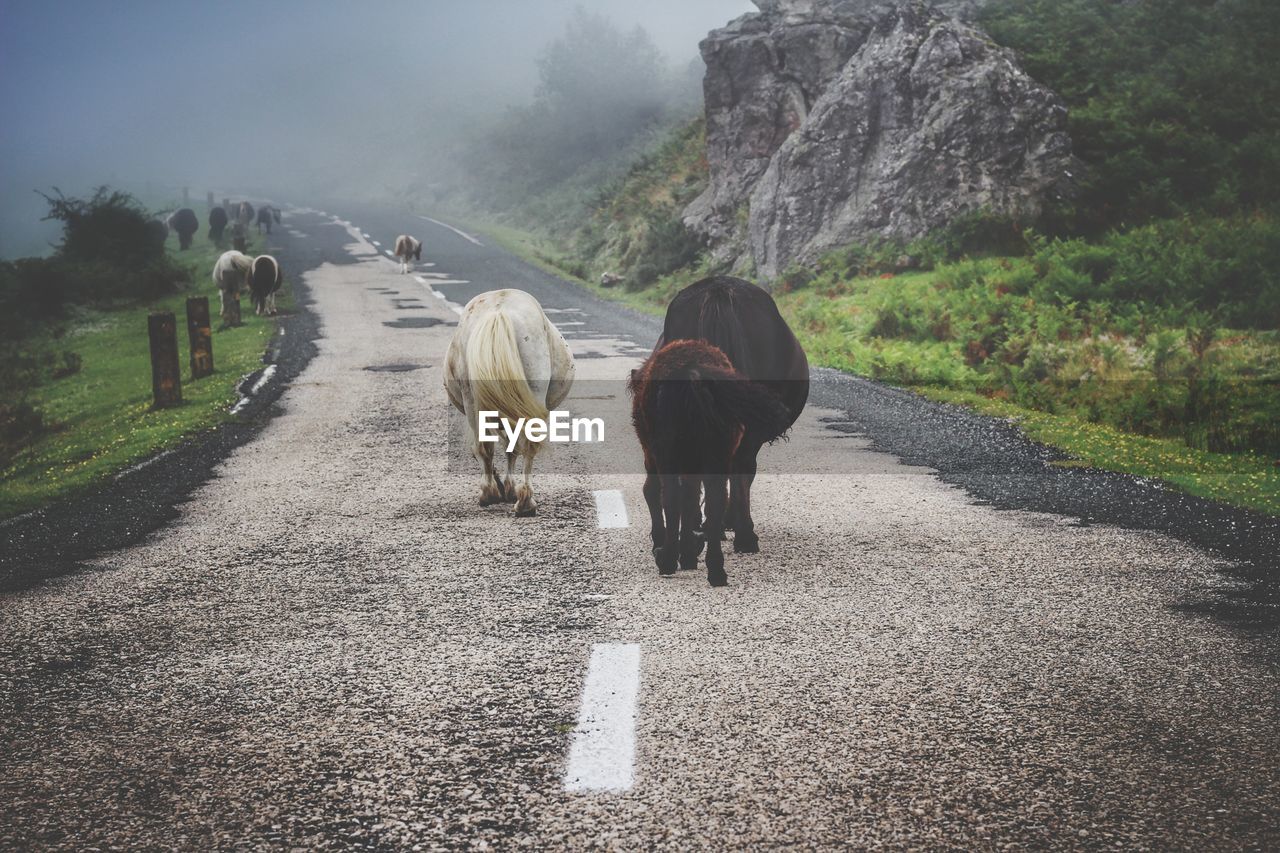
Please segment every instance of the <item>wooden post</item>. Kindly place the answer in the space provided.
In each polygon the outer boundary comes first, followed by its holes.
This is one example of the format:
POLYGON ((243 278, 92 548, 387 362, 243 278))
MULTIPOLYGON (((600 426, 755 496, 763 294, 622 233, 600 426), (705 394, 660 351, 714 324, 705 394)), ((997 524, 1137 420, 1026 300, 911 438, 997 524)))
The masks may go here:
POLYGON ((208 297, 194 297, 186 299, 187 324, 189 339, 191 373, 193 381, 213 373, 213 358, 208 297))
POLYGON ((189 187, 184 186, 182 189, 183 199, 183 203, 184 207, 188 207, 190 203, 189 198, 189 187))
POLYGON ((182 400, 181 393, 180 372, 176 332, 176 320, 172 312, 150 313, 148 320, 153 387, 154 408, 162 408, 179 404, 182 400))
POLYGON ((211 210, 215 205, 214 193, 208 190, 206 199, 207 203, 207 208, 211 210))
POLYGON ((233 297, 225 297, 223 304, 223 320, 226 327, 240 326, 242 321, 241 317, 240 297, 237 295, 233 297))
POLYGON ((222 200, 222 207, 229 217, 231 216, 230 205, 230 199, 224 197, 222 200))

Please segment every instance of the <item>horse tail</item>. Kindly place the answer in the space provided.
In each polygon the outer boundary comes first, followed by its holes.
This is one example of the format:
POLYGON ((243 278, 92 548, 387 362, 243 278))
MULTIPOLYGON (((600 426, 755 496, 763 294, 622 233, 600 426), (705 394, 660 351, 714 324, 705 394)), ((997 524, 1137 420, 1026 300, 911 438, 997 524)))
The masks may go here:
POLYGON ((720 417, 729 422, 742 425, 747 432, 765 442, 772 443, 785 435, 794 420, 794 415, 779 396, 763 385, 739 375, 712 383, 711 391, 720 417))
POLYGON ((514 423, 520 419, 547 419, 549 415, 546 405, 535 397, 528 383, 520 356, 516 334, 508 316, 500 311, 494 311, 479 318, 466 343, 466 362, 477 411, 496 411, 502 419, 514 423))
POLYGON ((711 297, 704 302, 699 313, 698 324, 698 337, 712 344, 723 352, 737 371, 748 376, 755 376, 751 355, 752 349, 738 314, 734 309, 731 296, 723 299, 711 297))

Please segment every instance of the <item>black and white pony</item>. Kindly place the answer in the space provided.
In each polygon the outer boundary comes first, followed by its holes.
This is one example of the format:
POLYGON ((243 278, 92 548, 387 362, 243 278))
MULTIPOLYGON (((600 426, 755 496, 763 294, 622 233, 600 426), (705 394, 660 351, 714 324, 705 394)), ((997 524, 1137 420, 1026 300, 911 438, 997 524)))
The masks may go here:
POLYGON ((276 314, 275 295, 284 282, 281 269, 275 258, 269 255, 261 255, 253 259, 248 279, 249 290, 256 314, 276 314))
POLYGON ((396 238, 394 252, 395 256, 401 263, 401 274, 409 273, 411 260, 421 260, 422 243, 410 235, 400 235, 396 238))

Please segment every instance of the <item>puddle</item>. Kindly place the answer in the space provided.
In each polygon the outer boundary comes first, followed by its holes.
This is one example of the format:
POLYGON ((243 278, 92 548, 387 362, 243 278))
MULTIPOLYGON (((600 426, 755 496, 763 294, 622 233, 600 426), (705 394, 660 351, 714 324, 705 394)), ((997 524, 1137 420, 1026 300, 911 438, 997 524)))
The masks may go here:
POLYGON ((430 367, 430 364, 396 363, 391 364, 366 366, 363 369, 370 372, 380 372, 397 373, 410 372, 430 367))
POLYGON ((399 328, 403 329, 412 328, 427 328, 439 325, 456 325, 456 323, 444 321, 433 317, 408 317, 392 321, 384 321, 383 325, 390 328, 399 328))

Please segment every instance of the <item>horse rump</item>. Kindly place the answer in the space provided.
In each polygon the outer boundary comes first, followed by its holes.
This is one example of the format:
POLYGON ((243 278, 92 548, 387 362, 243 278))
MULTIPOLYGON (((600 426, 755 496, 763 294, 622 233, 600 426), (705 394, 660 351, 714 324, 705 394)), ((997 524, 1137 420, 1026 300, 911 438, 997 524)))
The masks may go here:
POLYGON ((677 567, 694 569, 705 538, 708 582, 715 587, 727 584, 720 541, 727 499, 726 489, 735 451, 748 430, 768 443, 784 436, 794 419, 789 407, 773 392, 735 370, 726 355, 711 343, 695 340, 677 340, 660 348, 632 376, 629 386, 633 399, 633 423, 644 451, 647 477, 643 492, 650 509, 654 559, 661 574, 672 574, 677 567), (706 491, 705 537, 697 532, 701 522, 700 493, 706 491))

